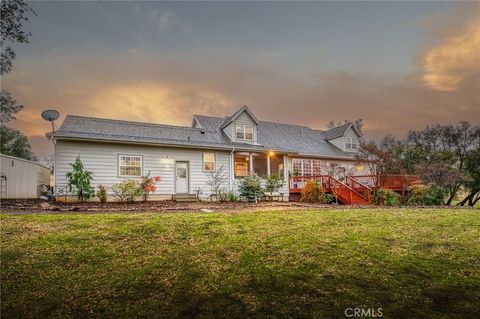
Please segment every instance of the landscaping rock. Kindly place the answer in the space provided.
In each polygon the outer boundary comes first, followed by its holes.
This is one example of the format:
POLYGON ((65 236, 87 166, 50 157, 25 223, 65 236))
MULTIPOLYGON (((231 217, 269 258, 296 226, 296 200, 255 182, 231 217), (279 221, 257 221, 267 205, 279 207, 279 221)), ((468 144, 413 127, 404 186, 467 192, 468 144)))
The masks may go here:
POLYGON ((43 209, 48 209, 50 208, 50 204, 47 202, 43 202, 38 205, 43 209))
POLYGON ((202 212, 215 212, 212 210, 207 208, 203 208, 199 210, 202 212))

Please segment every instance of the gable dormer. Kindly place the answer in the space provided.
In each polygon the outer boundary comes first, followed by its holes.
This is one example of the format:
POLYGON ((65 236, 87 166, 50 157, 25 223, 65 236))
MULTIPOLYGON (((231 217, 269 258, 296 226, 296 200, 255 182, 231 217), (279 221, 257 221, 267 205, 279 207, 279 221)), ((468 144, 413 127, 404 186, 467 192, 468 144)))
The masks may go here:
POLYGON ((357 128, 351 123, 346 123, 346 124, 333 128, 327 131, 323 132, 323 134, 326 140, 335 146, 344 151, 351 152, 357 152, 359 147, 360 142, 361 134, 357 128))
POLYGON ((253 113, 247 106, 244 106, 238 110, 231 116, 226 118, 224 123, 222 124, 221 128, 226 135, 233 141, 238 142, 253 144, 257 144, 258 124, 260 123, 253 113))

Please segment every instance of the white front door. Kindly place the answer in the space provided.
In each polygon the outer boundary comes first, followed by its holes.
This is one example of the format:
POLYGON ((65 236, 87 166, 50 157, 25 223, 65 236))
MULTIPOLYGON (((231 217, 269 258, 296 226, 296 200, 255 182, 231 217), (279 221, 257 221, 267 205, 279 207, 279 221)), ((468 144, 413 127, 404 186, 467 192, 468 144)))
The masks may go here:
POLYGON ((175 173, 175 189, 177 194, 185 194, 189 193, 189 166, 188 162, 176 162, 175 173))

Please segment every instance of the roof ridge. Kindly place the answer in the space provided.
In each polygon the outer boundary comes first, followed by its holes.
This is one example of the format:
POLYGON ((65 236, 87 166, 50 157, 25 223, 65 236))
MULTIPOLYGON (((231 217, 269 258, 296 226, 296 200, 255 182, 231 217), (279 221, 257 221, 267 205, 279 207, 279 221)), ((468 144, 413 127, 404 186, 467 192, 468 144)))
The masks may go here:
POLYGON ((135 121, 121 120, 117 119, 113 119, 94 117, 85 116, 73 115, 67 115, 66 118, 72 117, 75 118, 83 118, 102 121, 106 122, 117 123, 129 124, 136 125, 158 127, 158 126, 163 127, 182 129, 194 131, 200 131, 203 129, 199 128, 194 128, 187 126, 172 125, 166 124, 155 123, 151 123, 135 121))

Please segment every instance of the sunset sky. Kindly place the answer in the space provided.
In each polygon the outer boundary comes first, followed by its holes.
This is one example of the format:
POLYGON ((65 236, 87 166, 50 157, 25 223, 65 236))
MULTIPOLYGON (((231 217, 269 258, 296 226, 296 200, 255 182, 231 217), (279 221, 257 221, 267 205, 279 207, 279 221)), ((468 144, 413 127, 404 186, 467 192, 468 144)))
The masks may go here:
POLYGON ((33 34, 28 45, 15 45, 17 56, 12 71, 2 79, 2 88, 8 90, 25 108, 9 125, 17 128, 29 136, 35 152, 41 159, 51 153, 52 147, 44 136, 50 126, 39 118, 41 111, 51 107, 61 112, 60 125, 65 115, 70 114, 170 124, 189 125, 193 114, 220 116, 229 115, 242 105, 248 105, 260 120, 279 121, 324 129, 330 120, 364 118, 366 136, 373 139, 389 133, 402 137, 410 129, 418 129, 434 123, 455 123, 463 119, 479 125, 480 118, 480 2, 279 2, 247 3, 225 2, 62 2, 30 2, 37 14, 24 27, 33 34))

